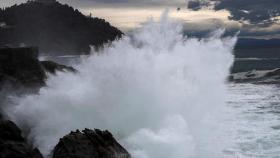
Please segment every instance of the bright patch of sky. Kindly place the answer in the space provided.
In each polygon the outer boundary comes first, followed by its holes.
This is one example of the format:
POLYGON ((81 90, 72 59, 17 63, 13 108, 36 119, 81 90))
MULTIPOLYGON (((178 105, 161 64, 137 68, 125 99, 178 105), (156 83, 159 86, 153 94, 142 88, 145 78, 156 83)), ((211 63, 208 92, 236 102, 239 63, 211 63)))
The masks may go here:
MULTIPOLYGON (((116 8, 86 8, 81 10, 84 14, 88 15, 92 14, 92 16, 103 18, 111 22, 113 25, 118 27, 122 29, 128 29, 132 28, 137 27, 150 18, 154 18, 157 21, 161 14, 167 7, 155 7, 145 8, 135 7, 137 8, 128 7, 124 8, 118 7, 116 8)), ((230 15, 227 11, 214 11, 210 10, 192 11, 186 9, 182 9, 178 12, 176 7, 168 7, 168 8, 170 12, 170 16, 177 19, 182 21, 191 23, 192 22, 196 23, 211 19, 219 19, 225 22, 226 23, 233 23, 226 18, 230 15)))

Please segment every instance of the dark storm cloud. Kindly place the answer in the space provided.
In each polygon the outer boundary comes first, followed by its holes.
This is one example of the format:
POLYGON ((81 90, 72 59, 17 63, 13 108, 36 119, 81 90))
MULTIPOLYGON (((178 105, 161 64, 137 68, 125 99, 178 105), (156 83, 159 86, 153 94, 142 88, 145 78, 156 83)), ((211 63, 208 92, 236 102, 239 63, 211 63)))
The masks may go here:
POLYGON ((228 19, 239 21, 247 21, 252 24, 270 25, 271 24, 275 23, 276 21, 275 17, 280 16, 280 1, 278 0, 207 0, 209 1, 201 0, 193 0, 188 4, 188 8, 195 10, 197 10, 206 5, 210 4, 210 2, 214 3, 214 9, 216 10, 220 10, 225 9, 229 11, 231 15, 228 19))
POLYGON ((198 0, 194 1, 194 0, 193 1, 189 1, 188 4, 188 8, 189 8, 196 11, 201 9, 202 7, 207 6, 210 4, 208 1, 204 1, 198 0))

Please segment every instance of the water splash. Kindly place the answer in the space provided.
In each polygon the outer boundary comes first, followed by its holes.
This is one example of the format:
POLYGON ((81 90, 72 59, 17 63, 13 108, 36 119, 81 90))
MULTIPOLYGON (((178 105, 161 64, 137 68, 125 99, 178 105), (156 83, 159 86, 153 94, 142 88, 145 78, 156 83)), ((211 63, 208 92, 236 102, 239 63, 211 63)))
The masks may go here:
POLYGON ((218 123, 214 118, 217 114, 220 107, 225 105, 226 92, 225 81, 233 60, 232 50, 237 38, 221 38, 221 32, 217 31, 210 38, 200 40, 195 38, 183 37, 182 24, 169 18, 165 12, 160 21, 156 22, 152 20, 143 25, 141 29, 135 31, 133 35, 114 42, 103 50, 92 55, 75 68, 80 72, 76 74, 68 73, 59 73, 55 76, 50 76, 47 82, 47 87, 41 88, 39 95, 32 95, 16 99, 17 105, 6 110, 10 117, 21 126, 29 126, 31 130, 29 137, 44 155, 48 155, 61 137, 71 130, 87 128, 94 128, 109 129, 136 158, 167 158, 174 157, 179 158, 202 157, 220 157, 221 151, 220 147, 223 142, 216 140, 216 131, 218 123))

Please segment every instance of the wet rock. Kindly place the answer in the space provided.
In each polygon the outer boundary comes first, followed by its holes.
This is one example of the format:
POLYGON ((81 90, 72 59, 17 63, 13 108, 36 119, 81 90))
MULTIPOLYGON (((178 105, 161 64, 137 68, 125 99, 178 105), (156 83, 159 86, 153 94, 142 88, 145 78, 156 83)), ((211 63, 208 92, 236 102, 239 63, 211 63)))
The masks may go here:
POLYGON ((14 88, 19 89, 19 87, 25 87, 32 88, 36 87, 39 88, 45 85, 45 81, 47 78, 46 72, 54 74, 58 71, 62 71, 77 72, 73 67, 63 65, 50 61, 38 61, 38 49, 31 47, 25 47, 23 48, 0 48, 0 89, 8 85, 14 88))
POLYGON ((31 148, 33 147, 29 145, 28 145, 25 139, 21 136, 21 132, 19 128, 12 122, 10 121, 6 121, 0 120, 0 158, 43 158, 41 154, 38 149, 31 148))
POLYGON ((40 62, 38 59, 38 49, 31 47, 25 47, 23 48, 0 48, 0 117, 3 112, 1 111, 4 106, 8 106, 12 102, 8 96, 18 96, 37 93, 42 86, 45 86, 45 82, 47 78, 46 72, 55 74, 58 71, 66 71, 75 72, 76 70, 72 67, 61 65, 51 61, 46 61, 40 62))
POLYGON ((40 86, 44 84, 44 81, 46 77, 44 70, 40 63, 38 59, 38 50, 39 49, 30 47, 31 48, 1 48, 0 51, 0 84, 6 83, 10 83, 12 85, 37 86, 40 86))
POLYGON ((103 131, 96 129, 94 130, 86 129, 81 132, 77 130, 76 132, 72 132, 69 134, 60 139, 59 143, 56 146, 53 153, 53 158, 130 158, 130 154, 115 140, 111 133, 107 131, 103 131))
POLYGON ((48 72, 54 74, 58 71, 63 71, 76 72, 76 70, 72 67, 59 64, 52 61, 41 61, 41 63, 46 72, 48 72))

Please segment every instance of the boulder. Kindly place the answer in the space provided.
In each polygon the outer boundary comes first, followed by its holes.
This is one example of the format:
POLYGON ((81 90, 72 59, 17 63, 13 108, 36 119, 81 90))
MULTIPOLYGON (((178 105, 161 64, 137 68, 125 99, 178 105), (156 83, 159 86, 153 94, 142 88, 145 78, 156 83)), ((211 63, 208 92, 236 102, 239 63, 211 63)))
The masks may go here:
POLYGON ((63 65, 50 61, 38 61, 38 49, 34 47, 24 47, 22 48, 0 48, 0 89, 5 85, 13 86, 11 87, 19 89, 19 87, 32 88, 39 88, 45 85, 45 81, 47 77, 46 72, 54 74, 58 71, 62 71, 77 72, 73 67, 63 65))
POLYGON ((0 120, 0 158, 43 158, 41 154, 37 148, 32 148, 21 135, 21 131, 14 123, 10 121, 6 121, 0 120))
POLYGON ((130 154, 115 140, 111 133, 107 131, 103 131, 96 129, 94 130, 86 129, 81 132, 78 129, 76 132, 72 132, 69 134, 60 139, 59 143, 58 143, 54 149, 53 154, 53 158, 130 158, 130 154))
POLYGON ((75 72, 76 70, 72 67, 61 65, 51 61, 46 61, 40 62, 38 59, 38 49, 31 47, 25 47, 21 48, 0 48, 0 118, 3 111, 1 111, 4 106, 10 105, 11 100, 8 96, 17 96, 37 93, 42 86, 45 86, 45 81, 47 78, 46 72, 55 74, 58 71, 66 71, 75 72))
POLYGON ((36 48, 31 47, 27 47, 25 48, 1 48, 0 51, 0 84, 7 83, 7 82, 13 85, 20 84, 18 85, 31 86, 40 86, 44 84, 44 81, 46 77, 44 70, 38 59, 38 49, 36 48))

